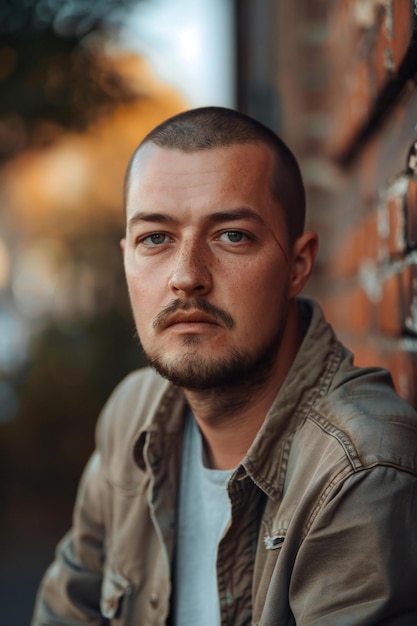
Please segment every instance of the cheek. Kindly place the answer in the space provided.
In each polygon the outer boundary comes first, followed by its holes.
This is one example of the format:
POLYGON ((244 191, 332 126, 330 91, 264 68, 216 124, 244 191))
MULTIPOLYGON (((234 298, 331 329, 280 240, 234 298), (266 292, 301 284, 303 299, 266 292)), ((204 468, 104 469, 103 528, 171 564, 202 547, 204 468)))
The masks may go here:
POLYGON ((242 263, 233 266, 225 267, 223 276, 225 277, 231 291, 246 299, 251 298, 254 308, 259 300, 264 302, 276 300, 283 291, 288 283, 288 273, 277 263, 258 263, 254 259, 252 262, 242 263))
POLYGON ((129 293, 137 299, 144 299, 145 303, 153 297, 164 287, 166 288, 167 281, 165 268, 160 265, 153 263, 149 263, 143 262, 139 263, 133 258, 128 258, 125 263, 125 272, 129 293))
POLYGON ((159 309, 158 304, 157 286, 151 282, 143 280, 138 275, 131 276, 127 274, 126 277, 129 295, 132 309, 138 332, 140 333, 148 323, 152 321, 159 309))
POLYGON ((254 273, 249 266, 246 272, 241 272, 242 279, 237 281, 239 285, 235 294, 235 305, 239 306, 243 316, 248 323, 253 325, 247 332, 254 334, 254 327, 258 336, 269 332, 278 324, 283 311, 287 308, 289 279, 288 273, 282 270, 278 264, 272 267, 268 265, 254 273))

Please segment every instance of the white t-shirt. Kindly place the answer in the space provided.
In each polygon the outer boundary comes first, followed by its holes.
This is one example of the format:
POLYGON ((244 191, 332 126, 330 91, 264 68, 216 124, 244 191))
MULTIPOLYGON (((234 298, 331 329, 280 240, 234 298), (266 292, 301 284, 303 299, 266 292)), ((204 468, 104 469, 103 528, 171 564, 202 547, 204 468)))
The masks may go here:
POLYGON ((220 613, 216 567, 218 544, 230 520, 231 508, 227 488, 228 482, 233 470, 216 470, 205 467, 203 461, 202 436, 191 412, 187 417, 185 429, 180 482, 179 501, 177 516, 177 543, 174 588, 174 623, 178 626, 220 626, 220 613))

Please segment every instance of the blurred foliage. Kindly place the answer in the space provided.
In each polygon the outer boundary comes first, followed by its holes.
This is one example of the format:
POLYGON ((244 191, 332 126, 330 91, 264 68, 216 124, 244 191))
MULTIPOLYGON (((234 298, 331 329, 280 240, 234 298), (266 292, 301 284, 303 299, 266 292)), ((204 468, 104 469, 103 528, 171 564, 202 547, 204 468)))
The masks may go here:
POLYGON ((123 20, 126 12, 135 4, 137 4, 137 0, 3 0, 0 4, 0 33, 23 33, 34 30, 42 31, 52 27, 58 35, 78 39, 87 33, 109 23, 117 24, 123 20))
MULTIPOLYGON (((39 208, 29 195, 26 219, 22 221, 3 197, 0 210, 0 348, 4 350, 0 362, 0 529, 3 570, 0 562, 0 589, 8 588, 9 606, 2 597, 2 615, 8 624, 28 623, 34 593, 44 566, 52 557, 53 545, 70 523, 70 512, 81 469, 94 445, 93 432, 98 413, 112 389, 126 373, 143 364, 134 329, 125 286, 119 243, 120 236, 110 219, 82 221, 78 212, 72 219, 81 221, 75 236, 55 229, 53 218, 46 234, 33 229, 39 208), (9 619, 8 609, 12 606, 14 617, 9 619), (21 349, 21 358, 13 358, 21 349), (6 358, 7 347, 12 361, 6 358)), ((122 104, 140 100, 143 96, 122 78, 104 52, 105 43, 117 42, 118 29, 136 0, 0 0, 0 165, 4 174, 14 157, 32 149, 32 158, 48 151, 35 149, 52 147, 59 137, 71 136, 71 131, 84 131, 122 104)), ((49 179, 31 179, 27 171, 19 176, 19 184, 35 191, 49 179)), ((69 190, 62 184, 63 202, 69 190)), ((114 150, 114 159, 121 159, 120 151, 114 150)), ((60 216, 58 195, 56 210, 60 216)))
POLYGON ((54 139, 60 128, 81 130, 122 102, 128 102, 138 97, 113 68, 104 62, 100 44, 100 37, 117 31, 131 8, 139 0, 22 0, 0 0, 0 161, 31 147, 41 147, 54 139))

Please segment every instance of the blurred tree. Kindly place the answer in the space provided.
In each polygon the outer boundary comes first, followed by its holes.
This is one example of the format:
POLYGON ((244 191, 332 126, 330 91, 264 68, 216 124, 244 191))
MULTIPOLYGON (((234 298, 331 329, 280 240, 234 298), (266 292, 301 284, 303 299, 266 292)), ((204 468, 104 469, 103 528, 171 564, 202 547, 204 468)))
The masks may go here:
POLYGON ((138 94, 111 65, 103 61, 99 43, 101 37, 116 32, 126 18, 129 10, 141 0, 41 0, 1 0, 0 5, 0 162, 30 147, 41 147, 54 139, 59 131, 66 129, 82 130, 121 103, 137 100, 138 94))

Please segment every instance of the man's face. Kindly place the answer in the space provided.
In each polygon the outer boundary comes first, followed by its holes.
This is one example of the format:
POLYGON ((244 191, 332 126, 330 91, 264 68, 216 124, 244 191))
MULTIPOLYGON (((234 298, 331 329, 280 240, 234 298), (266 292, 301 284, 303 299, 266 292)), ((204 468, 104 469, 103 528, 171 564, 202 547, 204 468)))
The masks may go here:
POLYGON ((245 144, 188 153, 147 144, 141 148, 132 169, 127 200, 127 226, 124 247, 125 270, 136 327, 144 350, 153 366, 176 384, 189 388, 203 389, 241 382, 266 369, 273 370, 285 326, 288 301, 291 296, 291 258, 283 213, 270 191, 274 159, 268 148, 259 144, 245 144))

